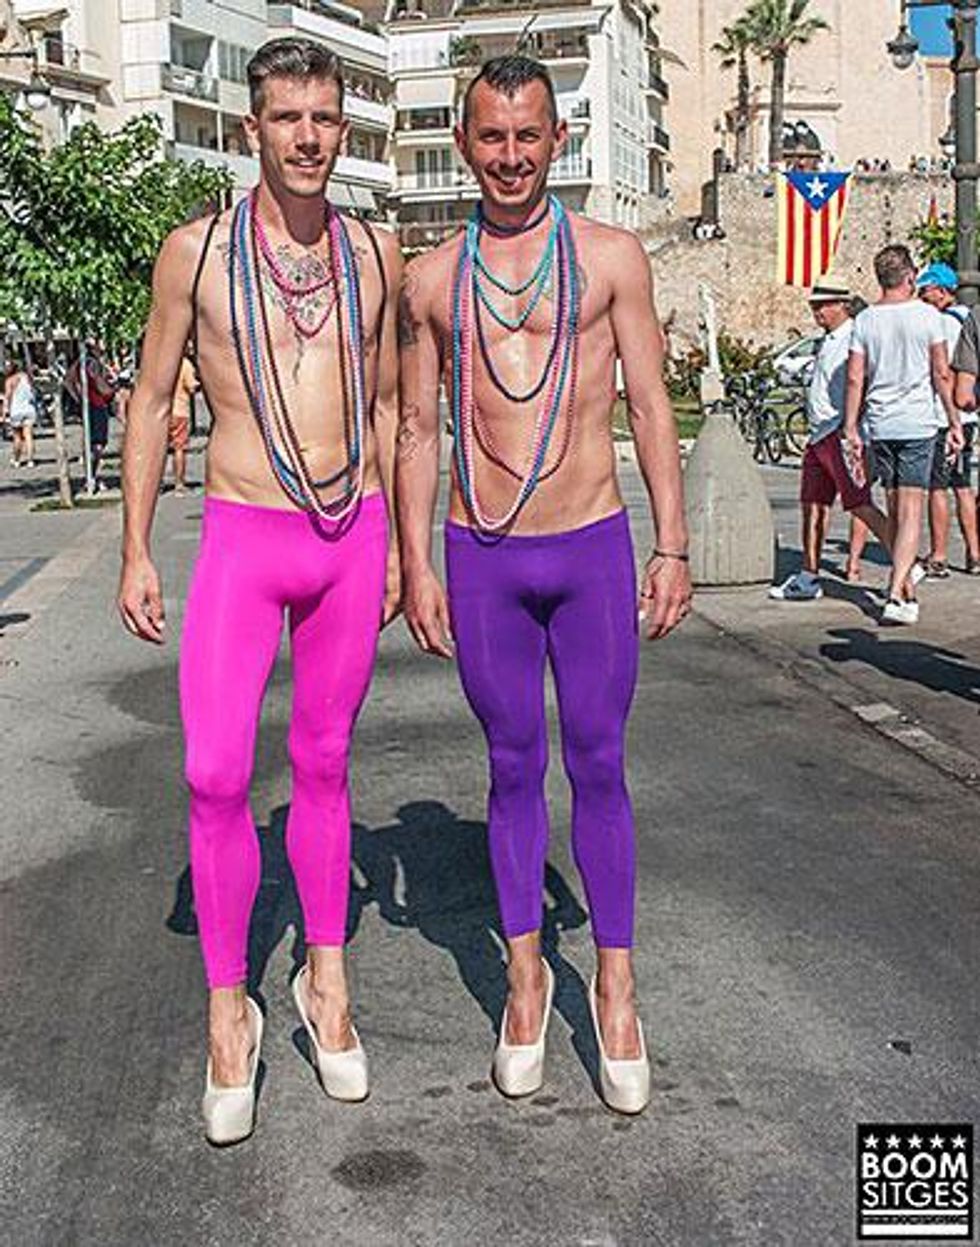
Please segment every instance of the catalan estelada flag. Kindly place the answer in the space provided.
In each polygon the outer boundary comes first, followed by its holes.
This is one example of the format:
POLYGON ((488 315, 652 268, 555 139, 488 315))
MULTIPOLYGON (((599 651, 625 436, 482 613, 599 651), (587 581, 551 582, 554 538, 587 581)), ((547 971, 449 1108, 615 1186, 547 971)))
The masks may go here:
POLYGON ((809 288, 830 270, 839 245, 848 198, 850 172, 806 172, 796 170, 779 174, 777 180, 778 224, 778 280, 784 284, 809 288))

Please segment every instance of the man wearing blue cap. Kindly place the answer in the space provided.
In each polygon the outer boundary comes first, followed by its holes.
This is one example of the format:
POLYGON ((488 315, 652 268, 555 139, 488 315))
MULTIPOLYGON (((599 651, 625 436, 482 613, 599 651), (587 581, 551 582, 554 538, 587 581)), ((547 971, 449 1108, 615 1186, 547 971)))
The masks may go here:
MULTIPOLYGON (((946 454, 947 418, 941 402, 937 397, 936 407, 937 435, 930 482, 929 503, 930 553, 923 563, 928 579, 941 579, 949 577, 948 552, 950 517, 947 489, 952 488, 955 496, 959 523, 966 551, 966 572, 972 575, 980 575, 980 539, 978 529, 976 503, 972 487, 972 461, 977 419, 976 411, 960 411, 965 443, 961 452, 951 460, 946 454)), ((963 326, 969 316, 969 309, 957 302, 958 276, 948 264, 935 263, 928 266, 917 278, 916 286, 921 299, 936 308, 941 314, 950 360, 954 357, 963 326)))

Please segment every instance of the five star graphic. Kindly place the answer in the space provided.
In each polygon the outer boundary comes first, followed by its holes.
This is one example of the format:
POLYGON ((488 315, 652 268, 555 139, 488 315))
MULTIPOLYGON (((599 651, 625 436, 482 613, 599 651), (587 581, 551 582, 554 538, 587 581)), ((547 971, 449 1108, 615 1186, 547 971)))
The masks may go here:
POLYGON ((909 1147, 915 1150, 921 1149, 922 1141, 921 1137, 916 1134, 908 1136, 908 1143, 909 1147))
POLYGON ((820 179, 819 175, 815 175, 807 184, 808 193, 815 199, 822 199, 826 196, 828 188, 828 183, 824 182, 820 179))
POLYGON ((937 1134, 930 1138, 930 1145, 933 1150, 939 1150, 943 1148, 944 1144, 943 1137, 937 1134))
POLYGON ((877 1136, 873 1135, 867 1135, 864 1141, 865 1147, 869 1149, 876 1149, 878 1144, 877 1136))
POLYGON ((953 1148, 962 1149, 965 1147, 965 1138, 961 1135, 954 1135, 951 1141, 953 1148))
POLYGON ((900 1147, 900 1139, 896 1134, 892 1134, 887 1137, 886 1142, 887 1148, 894 1151, 900 1147))

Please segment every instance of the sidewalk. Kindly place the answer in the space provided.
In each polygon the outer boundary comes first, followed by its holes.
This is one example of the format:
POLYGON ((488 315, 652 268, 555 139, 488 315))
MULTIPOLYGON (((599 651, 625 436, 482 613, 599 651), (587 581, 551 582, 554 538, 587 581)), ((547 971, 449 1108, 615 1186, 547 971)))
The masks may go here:
MULTIPOLYGON (((836 510, 824 557, 823 600, 807 603, 786 603, 769 600, 766 586, 698 591, 695 609, 704 619, 831 697, 874 726, 970 784, 980 780, 980 580, 962 574, 963 552, 957 532, 951 548, 952 577, 920 584, 921 620, 916 627, 884 628, 877 623, 888 569, 883 553, 873 542, 868 545, 862 585, 847 584, 842 577, 847 532, 845 518, 836 510)), ((764 469, 780 545, 778 580, 799 566, 798 466, 764 469)))

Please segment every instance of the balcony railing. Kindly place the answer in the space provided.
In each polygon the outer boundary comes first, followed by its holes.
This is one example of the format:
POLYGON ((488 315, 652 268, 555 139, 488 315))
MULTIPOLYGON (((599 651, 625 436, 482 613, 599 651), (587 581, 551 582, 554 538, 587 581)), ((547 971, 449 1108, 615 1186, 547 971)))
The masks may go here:
POLYGON ((217 79, 196 70, 187 67, 166 65, 161 68, 163 89, 206 101, 217 103, 219 96, 219 85, 217 79))
POLYGON ((578 98, 567 102, 559 95, 558 102, 560 116, 567 120, 578 120, 589 119, 591 115, 591 101, 587 98, 578 98))
POLYGON ((645 89, 658 95, 666 103, 670 97, 670 92, 669 85, 664 78, 653 70, 648 70, 645 89))
POLYGON ((651 143, 665 152, 669 152, 671 147, 671 141, 670 136, 666 129, 658 123, 651 121, 649 133, 651 143))
POLYGON ((458 189, 471 182, 472 179, 455 170, 429 170, 421 173, 415 172, 400 174, 397 179, 397 186, 400 191, 434 190, 441 189, 447 190, 458 189))
POLYGON ((555 181, 568 181, 579 182, 590 181, 592 176, 591 161, 581 157, 571 159, 561 159, 551 166, 550 177, 555 181))

